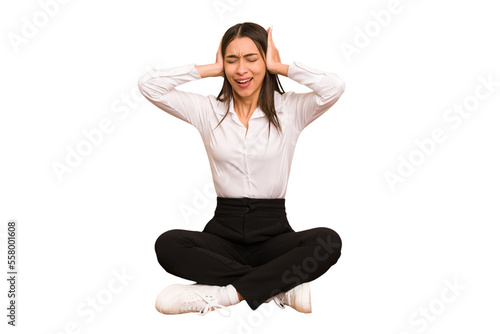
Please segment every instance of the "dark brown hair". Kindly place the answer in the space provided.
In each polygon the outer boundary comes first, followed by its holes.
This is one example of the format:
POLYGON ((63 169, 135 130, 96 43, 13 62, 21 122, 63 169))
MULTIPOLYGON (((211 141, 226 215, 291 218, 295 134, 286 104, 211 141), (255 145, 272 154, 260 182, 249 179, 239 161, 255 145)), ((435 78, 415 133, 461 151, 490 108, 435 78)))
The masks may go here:
MULTIPOLYGON (((224 57, 227 46, 236 38, 247 37, 253 41, 259 50, 259 51, 265 63, 267 54, 268 36, 267 31, 260 25, 250 22, 244 22, 233 26, 226 31, 222 39, 221 46, 222 57, 224 57)), ((281 134, 282 128, 276 113, 274 102, 274 91, 284 95, 284 91, 282 87, 277 74, 270 73, 266 67, 266 73, 259 94, 258 101, 258 105, 269 120, 269 130, 268 139, 270 134, 270 130, 271 122, 281 134)), ((229 111, 230 99, 234 99, 232 88, 224 72, 224 82, 221 90, 216 99, 227 104, 227 112, 215 128, 217 128, 227 115, 229 111)))

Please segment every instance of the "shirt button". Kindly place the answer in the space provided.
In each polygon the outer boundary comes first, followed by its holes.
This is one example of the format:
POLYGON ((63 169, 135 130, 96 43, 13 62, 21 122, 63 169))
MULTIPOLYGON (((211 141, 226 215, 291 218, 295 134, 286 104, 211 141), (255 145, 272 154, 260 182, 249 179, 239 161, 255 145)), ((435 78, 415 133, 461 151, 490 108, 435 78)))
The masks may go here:
POLYGON ((249 178, 249 176, 247 174, 246 177, 247 181, 249 178))

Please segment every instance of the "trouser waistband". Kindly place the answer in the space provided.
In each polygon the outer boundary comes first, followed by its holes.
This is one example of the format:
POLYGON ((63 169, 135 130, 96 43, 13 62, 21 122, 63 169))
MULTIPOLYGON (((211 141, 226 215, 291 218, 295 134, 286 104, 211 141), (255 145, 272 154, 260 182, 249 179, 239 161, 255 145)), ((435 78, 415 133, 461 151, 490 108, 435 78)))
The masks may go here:
POLYGON ((273 198, 269 199, 265 198, 251 198, 247 197, 237 198, 229 198, 217 197, 217 206, 216 211, 239 211, 244 210, 248 211, 253 210, 257 210, 277 212, 285 212, 285 198, 273 198))

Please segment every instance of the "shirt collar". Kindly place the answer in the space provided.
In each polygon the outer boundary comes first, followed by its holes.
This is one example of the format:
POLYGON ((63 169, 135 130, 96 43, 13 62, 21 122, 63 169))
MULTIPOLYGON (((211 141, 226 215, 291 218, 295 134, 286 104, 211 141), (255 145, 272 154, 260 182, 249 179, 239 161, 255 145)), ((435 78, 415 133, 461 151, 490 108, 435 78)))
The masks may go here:
MULTIPOLYGON (((279 93, 275 91, 274 93, 275 109, 277 113, 284 112, 281 110, 282 100, 282 95, 279 93)), ((261 117, 265 116, 264 112, 259 108, 261 107, 257 107, 257 108, 253 113, 250 119, 261 117)), ((234 102, 231 98, 229 112, 237 116, 236 111, 235 113, 234 108, 233 106, 234 102)), ((217 110, 216 110, 218 114, 223 115, 226 113, 226 108, 217 108, 217 110)))

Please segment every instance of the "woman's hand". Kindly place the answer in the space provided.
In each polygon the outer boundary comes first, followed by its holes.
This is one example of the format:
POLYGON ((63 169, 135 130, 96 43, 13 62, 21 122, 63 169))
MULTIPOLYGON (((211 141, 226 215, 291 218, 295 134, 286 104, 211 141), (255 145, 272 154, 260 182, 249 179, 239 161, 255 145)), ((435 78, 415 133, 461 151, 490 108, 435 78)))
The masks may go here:
POLYGON ((281 63, 280 55, 277 49, 274 44, 272 37, 272 29, 270 26, 267 30, 268 36, 268 42, 266 58, 266 66, 269 71, 273 74, 279 74, 287 76, 289 66, 281 63))
POLYGON ((219 71, 219 74, 216 76, 220 76, 224 77, 224 60, 222 54, 221 47, 222 41, 222 37, 221 39, 217 53, 216 58, 216 66, 219 71))
POLYGON ((199 73, 202 78, 209 77, 216 77, 220 76, 224 77, 224 63, 222 55, 221 47, 222 39, 219 45, 219 48, 216 55, 216 59, 215 63, 211 64, 203 65, 197 65, 195 66, 199 73))

